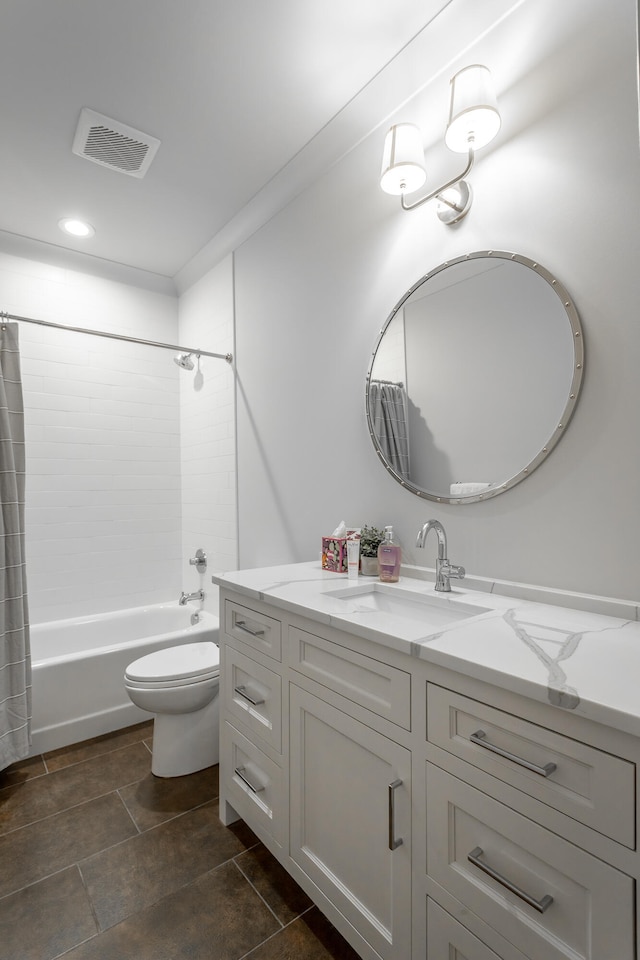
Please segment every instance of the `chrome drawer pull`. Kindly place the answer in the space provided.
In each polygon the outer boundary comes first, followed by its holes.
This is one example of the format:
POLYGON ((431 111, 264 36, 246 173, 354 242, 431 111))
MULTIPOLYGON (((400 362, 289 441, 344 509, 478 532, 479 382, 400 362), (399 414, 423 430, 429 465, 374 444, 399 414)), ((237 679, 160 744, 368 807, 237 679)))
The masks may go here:
POLYGON ((249 702, 251 705, 256 706, 265 703, 264 699, 255 699, 246 692, 246 687, 243 685, 239 685, 234 688, 234 692, 249 702))
POLYGON ((404 783, 401 779, 397 779, 388 785, 388 815, 389 829, 388 844, 389 850, 394 850, 404 843, 402 838, 395 838, 395 806, 394 802, 395 794, 395 790, 404 783))
POLYGON ((245 774, 245 767, 235 767, 234 772, 252 792, 257 794, 265 789, 264 786, 256 786, 252 784, 245 774))
POLYGON ((540 913, 544 913, 553 902, 553 897, 550 895, 545 895, 539 901, 532 897, 507 879, 494 869, 484 862, 479 859, 483 852, 482 848, 476 847, 470 854, 469 852, 467 859, 482 871, 521 899, 540 913))
POLYGON ((470 735, 470 741, 475 744, 515 763, 543 777, 547 777, 556 770, 557 765, 551 761, 542 767, 508 752, 486 740, 486 734, 483 730, 479 730, 470 735))
POLYGON ((265 629, 253 630, 246 625, 246 621, 242 620, 235 620, 235 626, 241 630, 248 633, 252 636, 257 637, 264 636, 265 632, 265 629))

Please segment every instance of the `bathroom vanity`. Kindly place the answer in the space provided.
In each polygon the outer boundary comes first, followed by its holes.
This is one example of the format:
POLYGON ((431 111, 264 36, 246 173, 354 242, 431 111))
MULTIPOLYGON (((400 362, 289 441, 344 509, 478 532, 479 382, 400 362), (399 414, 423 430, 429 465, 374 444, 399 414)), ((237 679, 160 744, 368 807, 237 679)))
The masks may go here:
POLYGON ((640 625, 635 605, 529 591, 502 585, 521 596, 504 596, 486 582, 436 595, 432 582, 403 575, 398 584, 384 585, 365 577, 353 582, 311 563, 229 573, 213 578, 220 586, 221 707, 220 814, 225 824, 242 817, 364 959, 417 960, 633 960, 638 956, 637 903, 640 866, 636 802, 640 749, 640 625), (590 604, 590 611, 565 604, 590 604))

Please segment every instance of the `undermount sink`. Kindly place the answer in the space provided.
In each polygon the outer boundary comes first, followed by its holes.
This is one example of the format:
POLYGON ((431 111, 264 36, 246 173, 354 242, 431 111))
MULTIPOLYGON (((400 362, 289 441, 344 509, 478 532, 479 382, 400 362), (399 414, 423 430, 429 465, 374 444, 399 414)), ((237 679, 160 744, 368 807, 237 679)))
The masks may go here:
POLYGON ((428 629, 438 629, 468 618, 489 612, 490 608, 474 605, 452 598, 450 594, 420 594, 375 581, 370 584, 349 586, 328 592, 324 594, 344 602, 346 615, 374 613, 383 613, 411 621, 428 629))

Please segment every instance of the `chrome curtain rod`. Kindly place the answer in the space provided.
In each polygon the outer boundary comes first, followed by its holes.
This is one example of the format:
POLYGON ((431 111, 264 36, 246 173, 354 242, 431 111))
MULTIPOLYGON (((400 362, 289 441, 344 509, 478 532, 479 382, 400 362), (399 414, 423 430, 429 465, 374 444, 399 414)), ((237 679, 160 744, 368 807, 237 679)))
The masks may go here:
POLYGON ((385 379, 372 378, 370 382, 373 383, 384 384, 389 385, 393 385, 404 388, 404 383, 401 381, 383 380, 385 379))
POLYGON ((0 310, 0 321, 19 321, 79 333, 167 349, 176 350, 181 352, 221 359, 231 363, 234 356, 230 353, 223 354, 211 352, 197 348, 191 348, 178 345, 132 337, 125 335, 67 325, 8 313, 0 310))

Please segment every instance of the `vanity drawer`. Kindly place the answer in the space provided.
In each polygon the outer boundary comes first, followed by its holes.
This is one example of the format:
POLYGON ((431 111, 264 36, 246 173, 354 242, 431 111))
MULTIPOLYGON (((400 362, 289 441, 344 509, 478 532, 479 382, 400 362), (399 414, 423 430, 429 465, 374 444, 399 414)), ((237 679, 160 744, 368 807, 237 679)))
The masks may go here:
POLYGON ((342 646, 292 626, 289 630, 290 660, 292 668, 348 699, 406 729, 410 730, 410 700, 411 678, 410 674, 386 664, 361 655, 342 646))
POLYGON ((282 710, 281 677, 227 644, 223 644, 223 664, 221 672, 225 709, 231 716, 244 725, 278 752, 282 753, 282 710))
POLYGON ((263 754, 261 750, 227 721, 225 721, 221 745, 221 778, 225 786, 226 798, 250 827, 264 830, 282 846, 284 834, 284 810, 283 775, 280 767, 263 754))
POLYGON ((535 724, 432 684, 427 684, 427 735, 429 741, 563 813, 632 849, 635 845, 635 764, 535 724))
POLYGON ((427 764, 427 866, 429 876, 533 960, 602 960, 608 958, 631 960, 635 957, 634 914, 634 880, 432 764, 427 764))
POLYGON ((225 609, 224 628, 227 635, 238 639, 274 659, 281 661, 282 657, 281 646, 281 622, 262 613, 229 600, 225 600, 225 609))
POLYGON ((425 960, 502 960, 498 956, 469 931, 430 898, 427 898, 427 928, 425 960))

